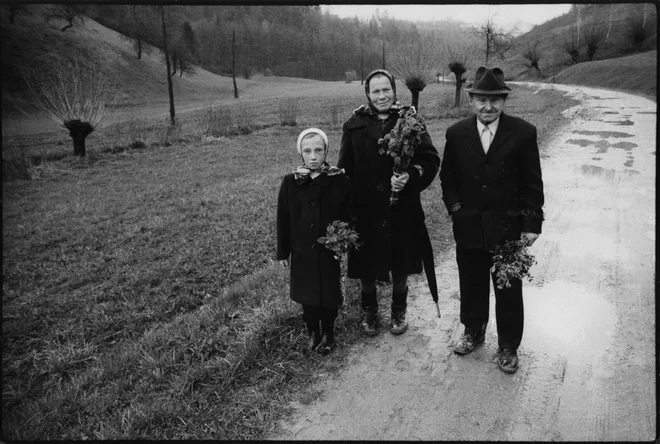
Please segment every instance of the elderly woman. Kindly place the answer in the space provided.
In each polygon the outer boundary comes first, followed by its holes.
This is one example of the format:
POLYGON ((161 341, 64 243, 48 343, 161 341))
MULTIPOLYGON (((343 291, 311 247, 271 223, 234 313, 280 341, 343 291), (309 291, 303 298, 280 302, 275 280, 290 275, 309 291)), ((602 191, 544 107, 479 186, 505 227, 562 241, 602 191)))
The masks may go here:
POLYGON ((284 267, 290 267, 290 298, 302 305, 303 319, 306 324, 309 336, 308 350, 326 354, 335 347, 334 324, 342 298, 340 280, 340 266, 333 253, 317 242, 318 238, 325 235, 327 226, 336 220, 348 222, 350 218, 351 182, 341 169, 330 166, 326 161, 328 146, 328 138, 322 130, 309 127, 298 136, 297 149, 303 164, 294 171, 284 176, 279 193, 277 212, 277 258, 284 267))
POLYGON ((408 170, 399 176, 393 175, 393 161, 391 157, 379 154, 378 140, 391 131, 399 118, 399 112, 402 108, 396 100, 396 85, 393 75, 386 70, 378 69, 370 73, 366 79, 365 88, 368 104, 356 109, 344 125, 338 164, 351 179, 353 188, 353 213, 356 230, 364 244, 358 251, 348 253, 348 276, 361 280, 362 331, 368 335, 376 335, 378 326, 378 304, 376 288, 376 281, 389 282, 390 272, 392 277, 392 295, 390 333, 401 334, 408 328, 405 319, 408 291, 407 278, 409 274, 422 273, 423 265, 427 270, 427 277, 435 283, 431 247, 419 194, 430 185, 438 172, 440 161, 438 153, 427 131, 422 134, 422 144, 417 147, 408 170), (390 191, 399 191, 398 205, 390 206, 390 191))

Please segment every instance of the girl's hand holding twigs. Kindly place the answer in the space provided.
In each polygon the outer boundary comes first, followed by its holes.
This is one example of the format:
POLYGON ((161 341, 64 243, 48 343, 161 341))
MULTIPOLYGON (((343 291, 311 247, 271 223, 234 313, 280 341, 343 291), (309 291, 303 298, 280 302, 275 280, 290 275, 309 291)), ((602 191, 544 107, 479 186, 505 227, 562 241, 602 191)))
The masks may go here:
POLYGON ((284 267, 284 268, 288 268, 289 266, 289 260, 287 259, 283 259, 278 261, 280 265, 284 267))

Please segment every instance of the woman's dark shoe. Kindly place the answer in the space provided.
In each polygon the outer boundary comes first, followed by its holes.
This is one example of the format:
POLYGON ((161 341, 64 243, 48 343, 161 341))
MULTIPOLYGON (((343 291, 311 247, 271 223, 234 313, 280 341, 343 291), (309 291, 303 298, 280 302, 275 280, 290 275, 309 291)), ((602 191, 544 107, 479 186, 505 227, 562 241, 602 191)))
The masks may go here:
POLYGON ((390 325, 389 329, 392 334, 400 334, 404 333, 407 329, 408 325, 405 320, 406 309, 392 307, 391 314, 391 318, 390 325))
POLYGON ((511 374, 516 372, 518 368, 519 362, 516 350, 508 349, 501 349, 498 359, 498 366, 502 371, 506 373, 511 374))
POLYGON ((407 305, 408 286, 403 292, 398 292, 393 290, 392 294, 391 317, 389 330, 393 334, 402 334, 407 330, 408 326, 405 320, 407 305))
POLYGON ((362 308, 362 317, 361 326, 362 332, 366 335, 370 336, 374 336, 379 332, 377 331, 378 325, 378 306, 367 306, 362 308))

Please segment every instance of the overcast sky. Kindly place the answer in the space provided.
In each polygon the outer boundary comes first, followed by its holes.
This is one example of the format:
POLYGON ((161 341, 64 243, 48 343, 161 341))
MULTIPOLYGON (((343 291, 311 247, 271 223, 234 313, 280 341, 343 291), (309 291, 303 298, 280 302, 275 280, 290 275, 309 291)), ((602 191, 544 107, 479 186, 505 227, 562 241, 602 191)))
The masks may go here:
POLYGON ((494 16, 495 23, 503 27, 508 27, 518 22, 528 23, 534 25, 540 24, 569 11, 571 4, 548 4, 544 5, 538 4, 492 5, 486 4, 464 5, 439 5, 419 4, 415 5, 391 4, 379 5, 321 5, 324 9, 329 8, 330 13, 343 17, 358 17, 362 19, 369 19, 377 9, 382 12, 387 11, 388 17, 414 21, 444 20, 450 18, 455 21, 470 23, 479 23, 485 21, 489 15, 494 16))

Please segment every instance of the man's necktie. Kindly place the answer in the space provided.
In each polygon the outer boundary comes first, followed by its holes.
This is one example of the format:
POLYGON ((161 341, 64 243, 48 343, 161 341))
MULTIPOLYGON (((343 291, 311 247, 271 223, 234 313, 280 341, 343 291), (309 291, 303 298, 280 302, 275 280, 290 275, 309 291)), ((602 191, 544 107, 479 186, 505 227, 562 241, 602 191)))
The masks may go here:
POLYGON ((490 128, 487 126, 485 126, 481 134, 481 142, 485 153, 487 153, 492 140, 492 134, 490 128))

